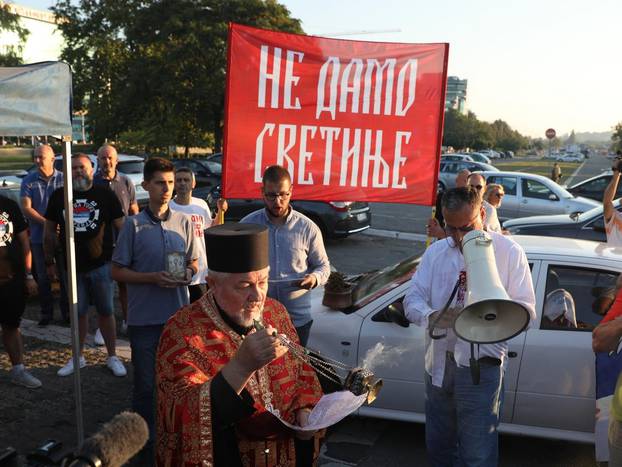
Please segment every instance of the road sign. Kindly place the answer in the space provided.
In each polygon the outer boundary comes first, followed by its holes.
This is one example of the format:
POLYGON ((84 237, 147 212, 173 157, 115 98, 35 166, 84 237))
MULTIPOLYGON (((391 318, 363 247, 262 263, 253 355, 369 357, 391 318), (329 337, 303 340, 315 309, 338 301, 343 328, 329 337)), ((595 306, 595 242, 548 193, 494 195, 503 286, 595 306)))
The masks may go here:
POLYGON ((546 130, 545 135, 548 139, 552 139, 556 137, 556 131, 552 128, 550 128, 546 130))

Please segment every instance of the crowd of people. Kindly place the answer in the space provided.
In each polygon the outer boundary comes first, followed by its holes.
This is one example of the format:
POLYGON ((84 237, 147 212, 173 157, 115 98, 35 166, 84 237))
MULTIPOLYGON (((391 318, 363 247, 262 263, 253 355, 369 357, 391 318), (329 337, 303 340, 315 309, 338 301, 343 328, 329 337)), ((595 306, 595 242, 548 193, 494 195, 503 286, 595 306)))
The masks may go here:
MULTIPOLYGON (((92 304, 98 316, 98 329, 108 354, 106 365, 115 376, 124 377, 128 372, 116 354, 115 281, 131 347, 133 378, 132 408, 146 420, 150 431, 149 441, 141 453, 143 465, 154 464, 156 440, 159 433, 158 457, 164 459, 195 458, 194 441, 175 436, 179 447, 173 449, 167 434, 174 421, 160 412, 156 431, 156 405, 162 409, 185 402, 175 385, 187 386, 198 382, 200 372, 208 379, 214 379, 212 400, 219 401, 213 416, 227 433, 215 433, 209 456, 202 447, 201 455, 224 459, 218 465, 234 465, 249 453, 229 449, 237 434, 230 430, 231 419, 252 416, 258 403, 274 393, 273 405, 292 423, 305 423, 311 408, 322 394, 314 372, 286 352, 272 334, 273 327, 293 341, 306 342, 312 324, 308 291, 326 282, 331 271, 319 227, 290 206, 292 190, 290 174, 280 166, 266 168, 261 190, 265 208, 251 214, 233 229, 217 230, 227 208, 226 200, 219 200, 215 220, 206 202, 191 195, 197 181, 189 168, 176 169, 168 159, 151 158, 145 162, 142 185, 149 197, 147 206, 139 213, 134 186, 128 177, 116 170, 118 155, 114 146, 106 144, 97 151, 97 172, 87 154, 72 155, 73 221, 75 245, 78 329, 81 352, 88 332, 88 313, 92 304), (186 344, 195 377, 178 356, 173 361, 162 342, 179 339, 182 328, 189 341, 176 341, 175 353, 186 344), (206 352, 197 366, 196 341, 204 339, 208 328, 215 333, 208 343, 218 348, 218 359, 206 359, 206 352), (283 371, 290 371, 291 387, 285 392, 265 386, 284 384, 283 371), (202 315, 190 324, 182 318, 197 312, 202 315), (266 372, 267 381, 255 381, 254 372, 266 372), (261 321, 266 330, 257 331, 249 325, 261 321), (235 407, 238 396, 243 398, 243 407, 235 407), (196 324, 205 318, 204 329, 196 324)), ((21 205, 0 196, 0 299, 10 306, 0 313, 4 346, 11 359, 10 381, 34 390, 43 383, 24 367, 19 323, 25 308, 26 293, 39 293, 41 304, 40 326, 48 326, 54 318, 51 282, 58 280, 61 285, 60 316, 62 324, 69 324, 70 316, 67 300, 66 233, 62 174, 54 168, 54 152, 50 146, 40 145, 32 155, 37 168, 22 180, 21 205)), ((315 434, 303 432, 299 437, 273 446, 280 458, 298 459, 298 465, 308 465, 317 454, 315 434)), ((73 358, 56 373, 63 378, 75 372, 73 358)), ((79 356, 80 368, 88 365, 83 355, 79 356)), ((247 440, 252 446, 253 434, 247 440)))
MULTIPOLYGON (((139 213, 133 183, 117 170, 116 148, 107 144, 98 149, 96 173, 88 155, 77 153, 71 160, 78 302, 77 307, 80 348, 84 347, 91 303, 98 314, 98 326, 108 354, 107 367, 120 378, 128 372, 116 354, 115 280, 132 351, 133 386, 132 407, 147 422, 151 436, 141 455, 143 465, 314 465, 322 432, 287 430, 272 414, 303 429, 322 391, 314 370, 287 350, 286 341, 306 345, 313 322, 308 291, 327 282, 330 266, 319 227, 289 205, 294 190, 288 170, 276 165, 264 171, 261 190, 264 207, 236 223, 221 224, 228 203, 219 199, 215 220, 206 202, 192 196, 196 178, 189 168, 176 169, 167 159, 153 158, 146 160, 142 185, 148 194, 148 205, 139 213)), ((507 342, 474 346, 453 333, 453 323, 465 305, 467 281, 462 239, 471 231, 484 230, 491 239, 498 276, 509 297, 524 307, 532 323, 536 318, 534 290, 527 258, 521 247, 502 229, 497 214, 505 193, 503 185, 488 184, 481 174, 463 171, 456 177, 456 187, 439 194, 434 217, 427 224, 428 234, 439 239, 425 251, 404 299, 404 316, 415 325, 442 330, 442 335, 425 334, 426 447, 432 466, 494 466, 498 464, 498 426, 503 403, 503 381, 507 358, 507 342)), ((24 367, 19 325, 27 294, 40 293, 42 327, 53 320, 51 281, 61 282, 61 321, 70 319, 65 291, 67 281, 63 177, 53 166, 54 152, 44 144, 33 151, 37 170, 25 177, 21 189, 22 210, 14 201, 0 196, 0 299, 9 306, 0 314, 4 346, 12 362, 10 380, 33 390, 43 383, 24 367)), ((595 352, 617 351, 622 331, 622 301, 618 286, 606 306, 609 311, 592 335, 595 352)), ((622 217, 613 202, 622 169, 622 161, 617 159, 603 201, 608 243, 622 247, 622 217)), ((611 466, 622 461, 622 385, 620 381, 614 396, 610 432, 611 466)), ((545 304, 546 319, 577 325, 571 297, 561 293, 545 304), (562 306, 562 315, 553 310, 562 306)), ((57 371, 60 377, 74 373, 72 360, 57 371)), ((80 367, 88 363, 80 356, 80 367)))

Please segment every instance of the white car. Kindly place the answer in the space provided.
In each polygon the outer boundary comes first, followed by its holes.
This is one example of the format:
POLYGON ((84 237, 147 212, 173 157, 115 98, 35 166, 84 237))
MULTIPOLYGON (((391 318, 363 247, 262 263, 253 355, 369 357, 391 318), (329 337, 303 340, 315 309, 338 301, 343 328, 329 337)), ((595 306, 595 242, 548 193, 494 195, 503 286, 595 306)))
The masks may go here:
POLYGON ((575 196, 548 178, 539 175, 519 172, 501 171, 497 172, 480 172, 487 180, 487 184, 496 183, 504 186, 505 195, 501 206, 498 210, 498 215, 501 220, 530 216, 556 214, 570 214, 574 212, 583 212, 602 205, 599 201, 575 196))
MULTIPOLYGON (((595 395, 594 355, 591 349, 591 331, 602 317, 591 310, 602 290, 613 286, 622 268, 619 250, 613 251, 604 244, 571 239, 528 236, 515 236, 515 240, 525 249, 531 269, 536 296, 537 325, 509 341, 508 363, 504 383, 504 400, 500 432, 590 443, 594 443, 595 395), (575 305, 577 327, 567 327, 555 324, 543 317, 543 308, 548 292, 561 287, 572 295, 575 305)), ((424 343, 426 330, 404 321, 403 313, 388 313, 389 305, 400 303, 408 289, 409 280, 419 260, 413 257, 397 265, 360 276, 353 293, 354 305, 344 311, 331 310, 321 305, 323 288, 312 291, 312 325, 308 346, 322 356, 340 361, 351 367, 361 366, 368 355, 375 353, 371 369, 384 383, 377 399, 370 405, 359 409, 359 415, 393 420, 425 422, 424 343)))
POLYGON ((577 153, 571 153, 567 154, 561 155, 556 158, 556 161, 565 162, 583 162, 585 158, 583 154, 577 153))

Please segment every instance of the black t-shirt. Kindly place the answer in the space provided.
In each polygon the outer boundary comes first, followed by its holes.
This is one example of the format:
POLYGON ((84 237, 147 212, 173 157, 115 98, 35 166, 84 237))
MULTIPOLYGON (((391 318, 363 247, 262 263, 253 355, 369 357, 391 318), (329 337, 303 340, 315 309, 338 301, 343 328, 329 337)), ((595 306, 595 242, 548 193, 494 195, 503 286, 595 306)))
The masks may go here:
POLYGON ((27 229, 27 224, 21 211, 16 202, 4 196, 0 196, 0 285, 4 284, 13 279, 18 280, 23 280, 25 276, 25 267, 23 247, 17 236, 17 235, 27 229))
MULTIPOLYGON (((116 195, 108 187, 94 186, 86 192, 74 191, 73 211, 76 251, 76 267, 79 272, 86 272, 102 266, 107 262, 111 261, 113 249, 113 220, 124 216, 120 203, 116 195)), ((64 196, 62 188, 56 190, 50 197, 45 217, 49 220, 59 224, 61 232, 60 239, 63 251, 65 251, 64 196)))

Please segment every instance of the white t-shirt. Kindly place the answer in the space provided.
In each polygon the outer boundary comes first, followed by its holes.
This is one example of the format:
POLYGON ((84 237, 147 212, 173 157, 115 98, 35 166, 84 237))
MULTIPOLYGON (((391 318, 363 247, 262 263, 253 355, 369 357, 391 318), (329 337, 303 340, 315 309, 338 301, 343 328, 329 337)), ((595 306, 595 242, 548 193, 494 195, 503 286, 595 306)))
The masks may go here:
POLYGON ((618 210, 614 209, 614 213, 609 222, 607 222, 605 227, 606 229, 607 244, 612 247, 622 247, 622 214, 618 210))
POLYGON ((205 277, 207 276, 208 269, 205 242, 204 239, 204 230, 208 228, 212 225, 212 220, 211 213, 207 204, 204 200, 198 198, 192 197, 189 205, 180 205, 174 201, 170 201, 169 205, 172 210, 185 213, 192 222, 197 248, 199 252, 198 263, 198 271, 193 278, 190 285, 202 284, 206 283, 205 277))

